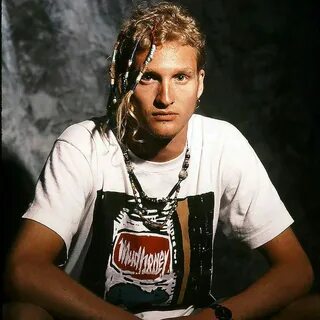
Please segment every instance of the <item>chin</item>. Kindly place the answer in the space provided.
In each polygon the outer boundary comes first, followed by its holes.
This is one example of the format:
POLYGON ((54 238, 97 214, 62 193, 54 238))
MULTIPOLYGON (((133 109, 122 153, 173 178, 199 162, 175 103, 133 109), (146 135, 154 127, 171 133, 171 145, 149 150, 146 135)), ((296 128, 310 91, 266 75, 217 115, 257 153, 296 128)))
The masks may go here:
POLYGON ((169 132, 163 132, 155 131, 151 131, 150 133, 152 137, 160 140, 172 140, 176 135, 175 133, 169 132))
POLYGON ((176 137, 183 128, 181 128, 175 124, 171 123, 165 123, 158 124, 145 127, 145 132, 149 135, 155 139, 164 140, 171 140, 176 137))
POLYGON ((147 135, 146 133, 145 137, 149 136, 152 140, 161 140, 163 141, 168 140, 172 140, 176 135, 176 133, 168 130, 155 130, 149 129, 151 130, 146 131, 147 135))

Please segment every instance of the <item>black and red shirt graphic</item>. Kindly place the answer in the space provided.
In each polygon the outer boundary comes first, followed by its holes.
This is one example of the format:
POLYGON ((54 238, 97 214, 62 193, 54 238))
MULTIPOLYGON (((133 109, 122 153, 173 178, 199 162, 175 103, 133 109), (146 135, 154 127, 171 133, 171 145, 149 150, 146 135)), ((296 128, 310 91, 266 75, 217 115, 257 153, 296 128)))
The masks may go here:
MULTIPOLYGON (((124 306, 133 311, 141 311, 149 309, 153 306, 173 306, 193 304, 200 307, 211 303, 209 294, 212 275, 212 227, 214 207, 214 194, 211 192, 178 200, 177 210, 168 222, 168 227, 164 230, 148 230, 134 213, 135 202, 133 198, 123 193, 99 191, 93 219, 91 243, 84 263, 80 281, 91 290, 113 304, 124 306)), ((155 203, 150 203, 150 211, 154 207, 155 203)))
POLYGON ((146 280, 155 280, 162 277, 166 274, 170 274, 171 258, 170 238, 164 236, 145 233, 136 233, 123 231, 118 233, 115 243, 112 256, 112 266, 123 274, 132 277, 133 279, 146 280))

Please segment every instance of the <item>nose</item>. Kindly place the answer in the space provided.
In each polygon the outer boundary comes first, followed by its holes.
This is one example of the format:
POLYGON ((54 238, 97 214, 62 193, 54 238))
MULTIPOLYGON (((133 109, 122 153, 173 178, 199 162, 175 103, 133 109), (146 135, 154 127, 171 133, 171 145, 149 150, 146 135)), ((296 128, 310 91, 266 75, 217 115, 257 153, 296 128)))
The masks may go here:
POLYGON ((165 80, 163 80, 159 85, 158 92, 155 101, 155 106, 158 108, 166 108, 174 103, 174 91, 169 81, 165 80))

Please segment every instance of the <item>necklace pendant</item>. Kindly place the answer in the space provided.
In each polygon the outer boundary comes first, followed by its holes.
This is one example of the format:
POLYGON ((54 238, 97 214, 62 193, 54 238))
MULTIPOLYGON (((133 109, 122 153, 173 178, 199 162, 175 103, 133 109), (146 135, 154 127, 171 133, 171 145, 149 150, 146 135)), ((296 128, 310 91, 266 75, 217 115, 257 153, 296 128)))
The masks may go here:
POLYGON ((183 169, 182 169, 179 174, 179 179, 183 180, 187 178, 188 174, 187 170, 183 169))
POLYGON ((143 221, 144 225, 150 230, 152 231, 153 230, 157 230, 157 231, 162 229, 164 227, 165 223, 159 223, 149 220, 148 221, 147 219, 143 221))

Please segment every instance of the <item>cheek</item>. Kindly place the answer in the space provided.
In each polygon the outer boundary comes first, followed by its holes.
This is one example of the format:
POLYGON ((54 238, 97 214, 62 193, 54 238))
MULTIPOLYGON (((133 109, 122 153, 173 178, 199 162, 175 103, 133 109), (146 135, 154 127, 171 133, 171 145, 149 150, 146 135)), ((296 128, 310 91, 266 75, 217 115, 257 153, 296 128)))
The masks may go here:
POLYGON ((152 103, 151 100, 149 96, 143 92, 139 91, 132 96, 131 101, 134 107, 134 115, 135 113, 136 117, 140 119, 142 122, 148 112, 149 106, 153 104, 152 103))
POLYGON ((132 101, 135 106, 143 109, 151 105, 154 100, 156 96, 156 89, 151 86, 147 86, 149 87, 137 87, 132 97, 132 101))
POLYGON ((195 86, 186 86, 188 87, 183 87, 178 89, 176 92, 176 101, 179 102, 184 105, 189 106, 195 106, 197 101, 197 88, 196 90, 195 86))
POLYGON ((194 98, 196 99, 198 91, 198 86, 196 82, 193 81, 185 85, 178 85, 175 87, 176 95, 176 96, 181 98, 184 99, 188 97, 189 98, 194 98))

